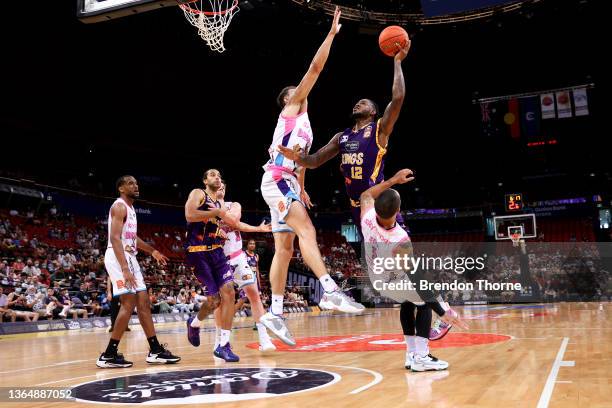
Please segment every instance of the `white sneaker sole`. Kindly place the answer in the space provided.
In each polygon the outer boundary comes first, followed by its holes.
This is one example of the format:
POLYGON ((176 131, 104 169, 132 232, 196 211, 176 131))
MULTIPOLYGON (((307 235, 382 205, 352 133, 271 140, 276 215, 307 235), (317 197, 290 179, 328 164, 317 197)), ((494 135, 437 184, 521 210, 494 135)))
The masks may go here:
POLYGON ((441 365, 436 367, 434 366, 429 366, 414 364, 412 364, 410 368, 413 372, 437 371, 447 370, 448 366, 449 365, 443 366, 441 365))
POLYGON ((322 309, 329 310, 333 310, 345 313, 356 314, 363 312, 366 308, 360 309, 352 307, 346 307, 342 308, 337 306, 331 302, 327 302, 323 301, 319 303, 319 307, 322 309))
POLYGON ((97 367, 102 368, 128 368, 133 366, 133 364, 115 364, 102 361, 97 361, 96 363, 97 367))
POLYGON ((147 363, 152 364, 172 364, 176 363, 180 361, 180 357, 179 359, 171 359, 155 358, 151 358, 147 357, 146 360, 147 363))

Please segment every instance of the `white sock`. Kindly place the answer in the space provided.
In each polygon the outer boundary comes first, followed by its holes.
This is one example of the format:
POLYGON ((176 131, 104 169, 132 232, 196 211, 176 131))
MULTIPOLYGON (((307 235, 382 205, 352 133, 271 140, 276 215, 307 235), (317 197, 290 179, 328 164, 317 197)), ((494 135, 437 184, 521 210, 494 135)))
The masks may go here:
POLYGON ((231 330, 228 330, 220 329, 220 334, 219 345, 222 347, 226 345, 229 342, 230 338, 231 330))
POLYGON ((404 337, 406 344, 407 348, 407 352, 415 352, 416 350, 416 336, 412 335, 413 336, 404 335, 404 337))
POLYGON ((283 314, 283 306, 284 296, 282 295, 278 295, 272 294, 272 298, 271 309, 272 313, 279 316, 283 314))
POLYGON ((260 344, 263 341, 268 341, 271 339, 270 338, 264 325, 258 322, 256 325, 258 332, 260 344))
POLYGON ((203 321, 199 320, 196 316, 192 321, 190 325, 191 327, 196 328, 200 328, 203 321))
POLYGON ((325 292, 332 292, 338 289, 338 287, 329 274, 325 274, 318 279, 321 283, 325 292))
POLYGON ((415 337, 416 354, 422 357, 427 356, 429 353, 429 349, 428 344, 429 340, 430 339, 422 337, 416 336, 415 337))
POLYGON ((213 351, 214 350, 215 350, 220 343, 220 333, 221 329, 219 327, 215 326, 215 342, 213 351))

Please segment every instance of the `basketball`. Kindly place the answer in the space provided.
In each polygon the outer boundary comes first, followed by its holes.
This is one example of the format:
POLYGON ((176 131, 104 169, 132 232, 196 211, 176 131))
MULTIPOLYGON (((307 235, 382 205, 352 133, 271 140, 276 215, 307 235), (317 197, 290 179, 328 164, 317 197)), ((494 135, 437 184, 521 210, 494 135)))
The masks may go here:
POLYGON ((379 35, 379 46, 381 50, 385 55, 389 56, 393 56, 397 53, 400 48, 404 47, 409 38, 408 34, 401 26, 387 26, 379 35))

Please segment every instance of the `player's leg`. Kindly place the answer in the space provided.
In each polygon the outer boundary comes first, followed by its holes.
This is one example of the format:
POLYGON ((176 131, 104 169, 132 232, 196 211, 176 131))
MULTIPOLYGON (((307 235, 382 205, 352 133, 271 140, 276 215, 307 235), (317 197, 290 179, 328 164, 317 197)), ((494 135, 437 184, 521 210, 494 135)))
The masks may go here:
POLYGON ((213 353, 215 357, 221 358, 227 362, 238 362, 239 358, 232 350, 230 341, 232 325, 234 314, 235 294, 232 270, 222 249, 220 248, 206 253, 207 262, 210 266, 215 284, 219 288, 221 325, 219 336, 219 344, 213 353))
POLYGON ((259 339, 259 351, 273 351, 277 349, 272 342, 266 330, 266 328, 261 322, 261 318, 265 313, 264 307, 260 297, 257 281, 257 277, 249 265, 246 256, 243 252, 242 254, 229 261, 233 271, 234 282, 240 289, 241 296, 237 304, 244 304, 245 297, 249 299, 250 306, 259 339))
POLYGON ((146 336, 150 349, 146 359, 146 363, 159 364, 172 364, 180 361, 180 357, 174 355, 162 345, 158 342, 152 317, 151 305, 140 267, 135 257, 130 257, 128 261, 136 282, 136 286, 134 289, 136 292, 136 305, 138 318, 141 326, 146 336))
POLYGON ((320 304, 321 308, 336 310, 351 313, 358 313, 364 310, 364 306, 356 302, 344 294, 333 280, 328 274, 319 249, 316 239, 316 231, 304 206, 299 201, 292 201, 286 220, 287 224, 294 230, 299 240, 300 249, 305 263, 314 273, 318 277, 325 292, 320 304))
MULTIPOLYGON (((296 344, 294 339, 288 329, 282 316, 283 312, 284 291, 286 284, 289 263, 293 254, 293 242, 296 236, 288 227, 285 232, 274 232, 275 251, 270 269, 270 281, 272 294, 270 310, 261 317, 260 321, 266 328, 270 330, 282 341, 288 345, 293 346, 296 344)), ((275 228, 275 217, 273 211, 272 215, 273 232, 275 228)))
POLYGON ((153 364, 173 364, 180 361, 180 357, 173 355, 165 346, 160 344, 157 338, 151 312, 151 305, 145 286, 145 290, 141 290, 137 292, 137 311, 139 320, 147 339, 150 349, 145 362, 153 364))
POLYGON ((416 305, 410 302, 406 301, 401 304, 400 313, 400 320, 406 344, 406 351, 405 368, 410 370, 416 347, 416 319, 415 317, 416 305))
POLYGON ((195 316, 190 316, 186 323, 187 325, 187 334, 189 343, 196 347, 200 346, 200 328, 205 320, 220 304, 221 300, 218 287, 215 280, 212 275, 212 271, 205 258, 205 252, 193 252, 187 254, 187 260, 188 264, 194 267, 194 273, 199 282, 206 287, 207 295, 202 303, 198 312, 195 316))
POLYGON ((99 358, 96 365, 101 368, 122 368, 131 367, 133 363, 124 359, 123 355, 118 352, 118 346, 124 332, 127 327, 132 314, 136 305, 136 295, 133 293, 126 293, 118 295, 121 296, 121 307, 118 313, 109 342, 105 351, 99 358))
POLYGON ((411 370, 420 372, 425 371, 436 371, 448 368, 448 363, 433 356, 429 352, 429 334, 432 318, 432 308, 427 304, 417 306, 416 323, 416 333, 415 344, 416 348, 413 360, 411 366, 411 370))
POLYGON ((272 342, 266 330, 266 328, 261 322, 261 318, 265 313, 265 311, 258 291, 257 282, 254 282, 243 287, 243 290, 249 300, 254 320, 255 320, 259 339, 259 350, 264 352, 277 350, 272 342))

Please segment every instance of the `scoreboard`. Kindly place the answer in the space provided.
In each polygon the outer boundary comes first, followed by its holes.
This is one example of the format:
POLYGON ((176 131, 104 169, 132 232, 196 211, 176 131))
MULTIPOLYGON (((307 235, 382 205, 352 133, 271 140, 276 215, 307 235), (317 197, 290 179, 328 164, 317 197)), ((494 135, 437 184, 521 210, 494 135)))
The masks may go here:
POLYGON ((508 212, 512 212, 521 211, 523 208, 523 197, 522 193, 515 193, 511 194, 505 194, 505 210, 508 212))

